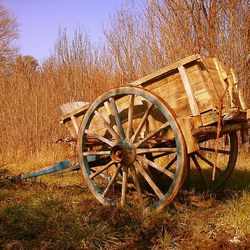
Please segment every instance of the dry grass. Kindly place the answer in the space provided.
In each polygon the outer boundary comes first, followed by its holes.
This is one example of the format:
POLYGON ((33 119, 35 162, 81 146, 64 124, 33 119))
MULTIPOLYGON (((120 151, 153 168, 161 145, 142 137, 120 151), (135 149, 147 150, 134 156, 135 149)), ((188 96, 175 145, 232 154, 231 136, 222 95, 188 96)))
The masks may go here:
MULTIPOLYGON (((215 194, 203 194, 193 190, 184 190, 170 206, 160 213, 152 212, 150 214, 142 212, 136 208, 125 208, 127 209, 105 207, 97 203, 86 187, 79 173, 57 174, 41 177, 34 180, 18 183, 1 182, 0 197, 0 244, 3 249, 247 249, 250 244, 249 238, 250 234, 250 203, 249 180, 250 173, 249 164, 249 157, 241 157, 238 162, 237 168, 225 189, 215 194)), ((2 175, 17 173, 16 166, 1 167, 2 175)), ((34 165, 30 163, 23 164, 24 172, 41 167, 41 162, 34 165)))

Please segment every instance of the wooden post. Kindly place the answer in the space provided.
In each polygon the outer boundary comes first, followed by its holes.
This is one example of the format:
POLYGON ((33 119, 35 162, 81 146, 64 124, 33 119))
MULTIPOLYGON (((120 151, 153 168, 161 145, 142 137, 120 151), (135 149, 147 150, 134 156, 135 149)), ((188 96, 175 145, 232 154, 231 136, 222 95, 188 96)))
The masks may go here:
POLYGON ((188 76, 184 67, 185 66, 182 66, 178 67, 178 69, 185 89, 188 99, 189 104, 192 114, 192 115, 194 118, 195 124, 199 126, 202 126, 202 123, 199 108, 196 100, 192 89, 191 86, 188 76))
POLYGON ((79 130, 75 117, 75 116, 72 115, 70 118, 71 118, 72 122, 76 132, 76 134, 78 134, 78 130, 79 130))
POLYGON ((178 124, 179 124, 183 134, 184 138, 186 142, 187 148, 187 150, 189 154, 195 152, 199 150, 199 144, 196 137, 193 136, 192 132, 194 129, 194 125, 191 117, 183 117, 181 118, 177 118, 178 124))
POLYGON ((238 89, 238 93, 241 106, 243 110, 247 110, 247 107, 244 99, 243 96, 241 89, 239 89, 238 84, 238 79, 233 69, 231 69, 231 73, 233 78, 234 83, 237 87, 238 89))

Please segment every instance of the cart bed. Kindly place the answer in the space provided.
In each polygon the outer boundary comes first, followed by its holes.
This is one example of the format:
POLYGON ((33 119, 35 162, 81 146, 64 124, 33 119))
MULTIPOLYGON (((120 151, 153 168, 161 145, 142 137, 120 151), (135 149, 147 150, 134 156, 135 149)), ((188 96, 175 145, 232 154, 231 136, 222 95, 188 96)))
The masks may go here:
MULTIPOLYGON (((151 91, 165 100, 175 112, 179 118, 190 117, 194 122, 195 128, 215 124, 218 120, 218 114, 220 107, 222 116, 226 114, 230 117, 230 113, 235 114, 244 109, 244 105, 238 89, 238 83, 233 70, 224 66, 215 58, 201 59, 200 55, 192 55, 168 66, 152 73, 129 84, 131 86, 142 87, 151 91)), ((76 139, 79 125, 84 115, 88 109, 89 105, 84 105, 68 113, 63 113, 61 121, 69 130, 72 136, 76 139)), ((119 100, 118 106, 121 111, 126 105, 127 100, 119 100)))

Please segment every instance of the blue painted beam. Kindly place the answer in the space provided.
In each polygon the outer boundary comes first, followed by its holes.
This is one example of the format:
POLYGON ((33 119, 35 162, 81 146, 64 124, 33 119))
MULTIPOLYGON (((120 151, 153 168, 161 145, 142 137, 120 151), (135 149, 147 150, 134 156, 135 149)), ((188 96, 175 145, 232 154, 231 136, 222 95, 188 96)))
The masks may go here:
POLYGON ((66 169, 70 167, 70 160, 66 160, 61 162, 49 168, 33 172, 26 174, 21 175, 20 178, 22 180, 28 179, 30 178, 44 175, 59 171, 66 169))

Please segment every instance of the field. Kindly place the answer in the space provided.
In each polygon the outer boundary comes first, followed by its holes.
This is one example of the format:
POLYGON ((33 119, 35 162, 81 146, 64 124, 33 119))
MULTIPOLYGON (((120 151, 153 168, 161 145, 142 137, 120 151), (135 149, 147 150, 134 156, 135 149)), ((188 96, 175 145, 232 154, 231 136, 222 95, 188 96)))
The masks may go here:
MULTIPOLYGON (((182 191, 171 205, 161 212, 141 212, 140 208, 112 208, 99 205, 85 185, 80 173, 72 173, 56 174, 18 183, 13 183, 0 180, 0 244, 3 249, 249 249, 250 243, 250 198, 249 183, 250 177, 249 156, 242 154, 239 159, 235 171, 224 189, 216 193, 208 194, 198 191, 186 184, 182 191)), ((41 168, 50 162, 43 161, 5 165, 0 168, 2 178, 11 175, 20 173, 20 165, 23 172, 41 168)))
MULTIPOLYGON (((238 92, 242 95, 239 99, 246 102, 240 109, 250 108, 250 63, 249 0, 222 1, 202 0, 161 0, 157 1, 145 0, 121 0, 122 4, 114 13, 110 13, 109 21, 102 25, 102 37, 95 41, 91 37, 92 26, 84 27, 77 21, 74 32, 68 31, 66 19, 66 27, 58 27, 58 35, 49 56, 39 60, 31 54, 25 54, 18 37, 24 37, 22 21, 1 2, 0 7, 0 198, 0 249, 155 249, 250 249, 250 148, 248 143, 248 153, 241 151, 234 173, 224 188, 216 193, 205 193, 195 181, 187 182, 174 201, 162 212, 145 212, 137 204, 133 207, 119 208, 104 207, 96 201, 86 186, 80 172, 55 174, 21 182, 12 182, 7 177, 40 169, 67 158, 71 153, 64 143, 68 132, 60 123, 59 107, 67 102, 80 101, 92 102, 101 94, 112 88, 123 86, 188 56, 198 54, 203 58, 216 58, 229 69, 234 69, 236 75, 227 79, 225 73, 219 77, 224 87, 228 85, 228 93, 215 89, 208 90, 219 96, 218 104, 213 97, 207 104, 215 104, 211 109, 219 111, 224 100, 233 107, 237 106, 238 92)), ((181 108, 187 98, 181 94, 199 93, 199 98, 203 100, 204 91, 196 87, 203 85, 203 75, 193 91, 184 89, 164 101, 181 102, 181 108)), ((167 87, 160 86, 159 94, 174 90, 176 82, 183 88, 181 81, 174 81, 167 87)), ((49 35, 42 32, 32 19, 31 24, 35 26, 32 34, 41 33, 41 41, 49 35)), ((38 17, 35 12, 31 11, 25 16, 38 17)), ((95 10, 104 12, 99 3, 95 10)), ((91 1, 105 4, 111 1, 91 1)), ((193 163, 199 168, 199 164, 192 158, 193 163)), ((186 107, 195 100, 188 100, 186 107)), ((228 118, 227 112, 220 117, 228 118)), ((46 10, 46 20, 50 19, 46 10)), ((226 139, 224 146, 230 145, 226 139)), ((91 13, 94 19, 100 18, 91 13)), ((62 1, 56 1, 60 6, 62 1)), ((135 204, 137 199, 131 199, 135 204)))

